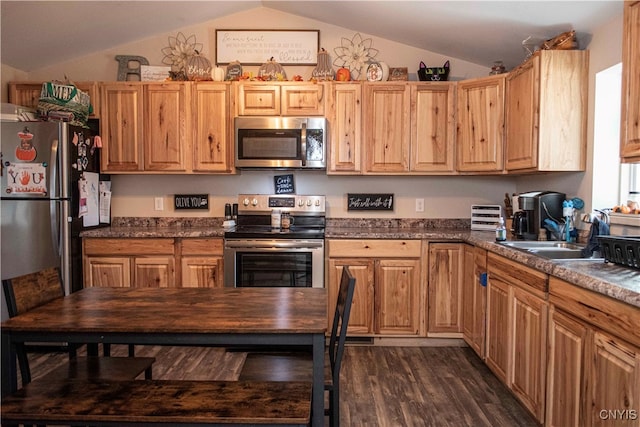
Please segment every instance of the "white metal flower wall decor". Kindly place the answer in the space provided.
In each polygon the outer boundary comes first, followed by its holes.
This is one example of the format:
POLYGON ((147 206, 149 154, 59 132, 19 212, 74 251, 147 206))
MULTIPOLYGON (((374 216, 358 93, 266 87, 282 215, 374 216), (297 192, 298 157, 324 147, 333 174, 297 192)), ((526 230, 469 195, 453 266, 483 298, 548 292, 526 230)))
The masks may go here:
POLYGON ((169 46, 162 48, 161 52, 165 55, 162 61, 163 64, 172 66, 172 70, 177 71, 184 71, 186 68, 186 64, 189 59, 196 54, 196 51, 201 52, 203 47, 203 43, 196 43, 196 38, 194 34, 186 38, 182 32, 178 32, 176 36, 168 36, 169 46))
POLYGON ((349 69, 353 80, 359 80, 365 70, 363 70, 368 61, 373 60, 380 51, 372 47, 372 38, 362 39, 361 33, 356 33, 352 39, 342 38, 340 46, 333 49, 337 56, 333 63, 338 67, 343 67, 349 69))

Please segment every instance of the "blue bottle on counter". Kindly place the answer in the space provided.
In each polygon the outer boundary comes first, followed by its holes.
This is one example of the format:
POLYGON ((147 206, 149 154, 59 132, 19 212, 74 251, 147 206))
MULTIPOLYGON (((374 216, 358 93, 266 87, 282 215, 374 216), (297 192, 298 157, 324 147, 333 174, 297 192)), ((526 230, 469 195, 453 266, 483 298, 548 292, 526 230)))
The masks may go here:
POLYGON ((504 220, 504 218, 500 216, 499 221, 495 231, 496 236, 495 240, 498 242, 506 241, 507 239, 507 232, 504 220))

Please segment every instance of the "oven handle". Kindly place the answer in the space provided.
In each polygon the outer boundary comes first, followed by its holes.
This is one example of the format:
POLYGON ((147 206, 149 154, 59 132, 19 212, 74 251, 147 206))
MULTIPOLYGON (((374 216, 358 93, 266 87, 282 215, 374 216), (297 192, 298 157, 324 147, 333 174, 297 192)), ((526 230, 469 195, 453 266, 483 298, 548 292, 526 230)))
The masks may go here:
POLYGON ((302 248, 300 249, 309 248, 322 248, 325 243, 322 241, 317 242, 307 241, 287 241, 259 240, 261 241, 253 240, 245 241, 247 240, 226 240, 225 244, 225 248, 302 248))
POLYGON ((302 123, 301 130, 301 148, 302 166, 306 166, 307 154, 307 132, 306 123, 302 123))

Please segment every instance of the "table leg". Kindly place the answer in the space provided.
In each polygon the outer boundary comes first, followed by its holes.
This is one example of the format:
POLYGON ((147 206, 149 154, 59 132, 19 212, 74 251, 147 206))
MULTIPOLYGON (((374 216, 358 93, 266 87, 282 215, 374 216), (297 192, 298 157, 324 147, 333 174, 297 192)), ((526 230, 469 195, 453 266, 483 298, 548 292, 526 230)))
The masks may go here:
POLYGON ((1 333, 1 340, 0 372, 1 378, 1 396, 4 397, 12 393, 17 390, 17 370, 15 346, 11 345, 9 333, 1 333))
POLYGON ((325 338, 324 334, 315 334, 313 337, 313 378, 312 401, 312 426, 319 427, 324 426, 324 372, 325 338))

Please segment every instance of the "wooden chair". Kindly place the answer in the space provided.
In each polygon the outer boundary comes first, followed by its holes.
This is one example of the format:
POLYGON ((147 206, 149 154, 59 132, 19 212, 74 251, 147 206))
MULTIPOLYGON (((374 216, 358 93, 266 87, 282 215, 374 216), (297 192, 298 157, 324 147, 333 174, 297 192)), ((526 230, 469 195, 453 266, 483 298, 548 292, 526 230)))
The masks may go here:
MULTIPOLYGON (((59 268, 53 267, 38 272, 32 273, 2 281, 9 317, 14 317, 59 298, 65 297, 59 268)), ((85 375, 102 378, 108 376, 110 372, 116 372, 119 378, 126 377, 135 378, 144 370, 146 378, 151 378, 151 366, 156 358, 119 358, 102 362, 99 358, 89 358, 92 360, 83 360, 73 362, 83 367, 87 366, 85 375), (113 368, 115 360, 119 361, 117 369, 113 368)), ((31 373, 27 356, 29 352, 69 352, 69 359, 76 359, 78 344, 62 344, 54 346, 44 346, 40 345, 30 346, 20 342, 16 347, 17 356, 23 385, 31 382, 31 373)))
MULTIPOLYGON (((343 266, 340 285, 335 311, 328 350, 324 360, 328 360, 328 364, 325 368, 325 389, 329 394, 329 409, 324 412, 330 416, 330 426, 339 426, 339 391, 340 371, 346 338, 351 306, 355 287, 355 279, 351 274, 347 266, 343 266)), ((312 359, 310 353, 296 352, 289 353, 277 352, 249 352, 238 379, 244 381, 308 381, 312 379, 312 359)))

